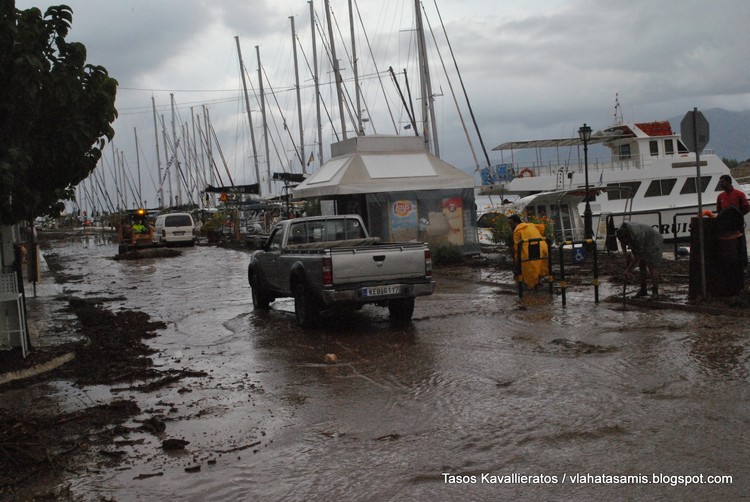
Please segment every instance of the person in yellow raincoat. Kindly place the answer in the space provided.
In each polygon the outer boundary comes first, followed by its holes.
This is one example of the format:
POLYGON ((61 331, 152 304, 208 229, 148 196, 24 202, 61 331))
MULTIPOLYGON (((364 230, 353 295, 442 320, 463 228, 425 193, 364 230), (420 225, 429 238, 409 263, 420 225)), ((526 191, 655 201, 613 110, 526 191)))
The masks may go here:
MULTIPOLYGON (((546 277, 549 273, 548 260, 548 247, 547 243, 544 239, 545 225, 523 222, 517 214, 512 214, 509 218, 510 227, 513 233, 513 255, 517 264, 521 260, 521 279, 530 289, 540 284, 542 278, 546 277), (535 256, 529 259, 529 240, 542 239, 539 243, 539 256, 537 260, 535 256), (518 250, 518 246, 520 241, 524 241, 521 248, 521 257, 516 256, 518 250)), ((532 241, 532 250, 534 245, 532 241)))

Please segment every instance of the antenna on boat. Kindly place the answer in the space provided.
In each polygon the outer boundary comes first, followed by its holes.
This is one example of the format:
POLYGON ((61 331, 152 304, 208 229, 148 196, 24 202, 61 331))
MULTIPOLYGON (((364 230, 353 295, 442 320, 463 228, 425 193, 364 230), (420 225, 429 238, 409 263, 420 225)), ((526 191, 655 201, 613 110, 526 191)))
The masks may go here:
POLYGON ((614 111, 614 119, 613 126, 621 125, 623 122, 623 118, 621 109, 619 101, 619 93, 616 93, 616 97, 614 111))

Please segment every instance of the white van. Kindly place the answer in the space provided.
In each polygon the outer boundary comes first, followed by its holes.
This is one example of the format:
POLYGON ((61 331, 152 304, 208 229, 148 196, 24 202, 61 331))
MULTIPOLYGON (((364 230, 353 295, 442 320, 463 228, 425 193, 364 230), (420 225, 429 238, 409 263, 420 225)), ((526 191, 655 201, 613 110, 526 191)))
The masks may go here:
POLYGON ((158 216, 155 223, 155 233, 154 237, 157 242, 168 245, 173 244, 194 245, 195 241, 194 221, 190 213, 166 213, 158 216))

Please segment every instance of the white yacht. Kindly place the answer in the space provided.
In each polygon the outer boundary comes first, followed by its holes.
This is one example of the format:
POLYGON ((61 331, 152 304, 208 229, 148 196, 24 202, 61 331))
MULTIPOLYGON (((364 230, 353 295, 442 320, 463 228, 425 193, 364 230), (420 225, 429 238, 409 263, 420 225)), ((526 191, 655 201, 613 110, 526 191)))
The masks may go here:
MULTIPOLYGON (((485 188, 484 193, 502 193, 523 196, 543 192, 578 189, 585 195, 587 163, 593 230, 599 239, 606 233, 606 217, 612 215, 618 225, 626 218, 650 224, 659 229, 666 240, 685 240, 689 238, 689 226, 691 218, 699 213, 699 199, 696 187, 700 187, 702 209, 715 210, 716 198, 720 191, 719 176, 731 173, 720 157, 710 150, 705 150, 699 155, 700 165, 698 169, 695 154, 689 151, 667 121, 643 123, 620 123, 591 135, 587 143, 589 153, 592 145, 602 144, 610 150, 607 156, 584 155, 583 141, 579 138, 504 142, 492 150, 511 152, 511 163, 495 166, 492 173, 482 177, 491 182, 485 188), (536 162, 516 163, 512 158, 521 149, 536 149, 536 162), (542 149, 555 149, 558 161, 544 161, 542 149), (700 183, 695 183, 700 172, 700 183), (566 159, 560 161, 561 153, 566 159)), ((586 203, 581 203, 578 210, 583 214, 586 203)))

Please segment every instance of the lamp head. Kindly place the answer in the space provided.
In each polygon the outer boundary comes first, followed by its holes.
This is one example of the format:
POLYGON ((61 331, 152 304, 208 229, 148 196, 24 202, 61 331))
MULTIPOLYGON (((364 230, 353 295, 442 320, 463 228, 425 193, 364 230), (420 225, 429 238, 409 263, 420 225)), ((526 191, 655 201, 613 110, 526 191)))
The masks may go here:
POLYGON ((585 123, 584 123, 582 127, 580 127, 578 131, 580 139, 584 142, 588 142, 591 138, 592 129, 585 123))

